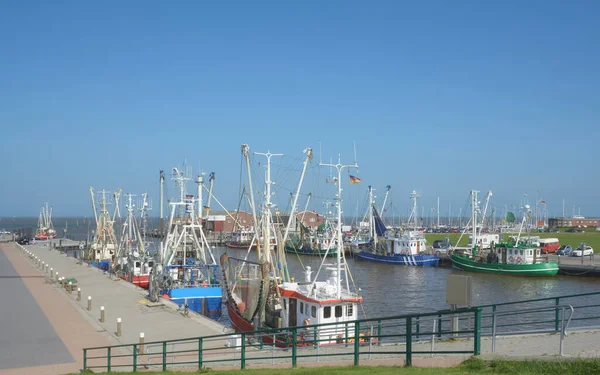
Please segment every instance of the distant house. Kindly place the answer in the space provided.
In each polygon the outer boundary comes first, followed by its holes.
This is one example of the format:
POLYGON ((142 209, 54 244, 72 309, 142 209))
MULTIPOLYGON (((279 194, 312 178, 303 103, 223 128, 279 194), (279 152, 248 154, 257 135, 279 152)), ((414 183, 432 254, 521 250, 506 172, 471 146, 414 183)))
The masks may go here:
POLYGON ((576 217, 571 218, 552 218, 548 219, 548 223, 549 227, 555 228, 562 227, 596 227, 600 226, 600 218, 592 218, 576 217))
POLYGON ((247 228, 253 227, 253 223, 252 214, 244 211, 237 212, 235 211, 230 211, 229 214, 224 211, 211 211, 209 216, 204 221, 204 225, 207 231, 231 233, 235 227, 235 219, 237 217, 238 225, 247 228))

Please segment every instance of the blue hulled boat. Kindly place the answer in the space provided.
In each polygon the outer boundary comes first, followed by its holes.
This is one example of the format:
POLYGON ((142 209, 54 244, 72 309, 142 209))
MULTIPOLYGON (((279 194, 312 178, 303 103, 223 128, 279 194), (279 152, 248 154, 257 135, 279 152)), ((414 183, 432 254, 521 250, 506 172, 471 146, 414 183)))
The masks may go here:
MULTIPOLYGON (((367 250, 362 250, 356 254, 356 258, 360 260, 383 263, 413 266, 436 266, 439 262, 439 256, 436 254, 427 254, 426 242, 423 233, 417 230, 409 231, 405 231, 399 234, 389 232, 378 213, 376 208, 372 205, 372 214, 373 226, 375 234, 373 237, 372 244, 367 250), (377 238, 384 237, 384 244, 378 244, 377 238)), ((413 191, 410 198, 413 199, 413 214, 415 218, 415 230, 416 228, 416 200, 418 197, 417 193, 413 191)))
POLYGON ((220 318, 222 311, 223 288, 217 278, 218 266, 214 256, 203 232, 201 215, 195 214, 202 212, 203 207, 201 194, 203 181, 202 175, 197 177, 198 191, 197 197, 185 193, 185 181, 190 179, 182 172, 174 168, 173 178, 180 189, 181 202, 171 202, 171 212, 168 225, 168 232, 160 246, 155 269, 151 276, 150 291, 152 299, 157 300, 159 295, 181 306, 186 306, 191 310, 214 319, 220 318))

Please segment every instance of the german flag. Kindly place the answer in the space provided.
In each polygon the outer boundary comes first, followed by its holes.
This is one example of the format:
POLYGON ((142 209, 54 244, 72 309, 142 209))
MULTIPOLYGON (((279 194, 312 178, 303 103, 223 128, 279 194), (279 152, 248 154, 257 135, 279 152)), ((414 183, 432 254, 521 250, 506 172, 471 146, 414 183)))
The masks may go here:
POLYGON ((350 175, 349 178, 350 176, 350 184, 354 184, 362 182, 361 179, 355 176, 350 175))

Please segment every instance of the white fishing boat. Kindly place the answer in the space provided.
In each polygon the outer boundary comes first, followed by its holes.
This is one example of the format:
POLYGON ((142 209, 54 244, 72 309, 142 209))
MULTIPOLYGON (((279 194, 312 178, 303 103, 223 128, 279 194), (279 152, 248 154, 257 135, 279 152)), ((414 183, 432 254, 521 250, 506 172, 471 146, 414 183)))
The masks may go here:
POLYGON ((48 203, 45 203, 42 207, 40 213, 38 221, 38 225, 35 236, 35 240, 46 240, 55 238, 57 235, 57 233, 53 226, 52 217, 52 207, 49 207, 48 203))
POLYGON ((100 193, 101 197, 99 209, 96 205, 95 190, 91 187, 89 188, 96 225, 95 233, 91 244, 88 250, 88 258, 90 264, 103 270, 107 271, 112 267, 118 247, 118 243, 114 227, 115 220, 119 212, 119 203, 121 192, 120 188, 113 196, 115 206, 112 217, 106 207, 112 203, 107 201, 106 196, 108 192, 103 189, 100 193))
MULTIPOLYGON (((127 194, 127 202, 126 206, 127 214, 126 219, 122 227, 122 233, 116 257, 117 261, 114 265, 113 271, 118 274, 121 278, 145 289, 149 288, 149 278, 154 262, 153 257, 148 254, 146 242, 134 213, 135 208, 132 194, 127 194)), ((142 214, 139 221, 143 222, 145 213, 148 207, 147 200, 147 194, 144 193, 141 208, 142 214)))
MULTIPOLYGON (((306 330, 302 330, 299 345, 307 345, 312 340, 311 345, 325 345, 337 343, 355 335, 352 329, 346 329, 344 322, 357 319, 359 305, 363 298, 350 289, 348 265, 344 258, 341 225, 341 187, 338 182, 338 193, 336 201, 337 213, 337 223, 335 240, 330 243, 330 250, 336 249, 337 257, 336 263, 332 265, 326 263, 329 259, 325 255, 314 279, 310 267, 305 268, 303 281, 298 282, 289 275, 284 252, 272 246, 269 239, 273 234, 285 242, 289 234, 289 221, 283 236, 277 233, 272 225, 271 217, 270 186, 270 158, 273 154, 267 153, 266 203, 263 207, 263 213, 260 227, 263 240, 257 245, 258 257, 257 262, 229 257, 225 253, 221 258, 228 297, 228 313, 233 326, 237 332, 245 332, 263 328, 281 328, 324 323, 339 323, 309 334, 306 330)), ((312 149, 306 149, 306 157, 291 212, 293 216, 308 162, 312 156, 312 149)), ((286 335, 265 335, 261 337, 264 342, 285 346, 291 342, 286 335)), ((356 167, 338 164, 330 166, 337 168, 339 178, 343 168, 356 167)), ((248 155, 248 146, 244 145, 243 151, 248 155)))

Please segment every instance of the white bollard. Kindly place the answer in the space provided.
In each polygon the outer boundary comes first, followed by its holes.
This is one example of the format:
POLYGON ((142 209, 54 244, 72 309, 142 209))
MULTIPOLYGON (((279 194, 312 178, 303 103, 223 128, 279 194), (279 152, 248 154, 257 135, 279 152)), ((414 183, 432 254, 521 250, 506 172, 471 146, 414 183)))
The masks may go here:
POLYGON ((144 333, 142 332, 140 333, 139 342, 139 353, 141 354, 145 354, 144 347, 144 333))
POLYGON ((88 308, 87 306, 88 311, 91 311, 92 307, 92 297, 90 296, 88 296, 88 308))
POLYGON ((121 318, 117 318, 117 335, 119 338, 122 334, 122 322, 121 318))

